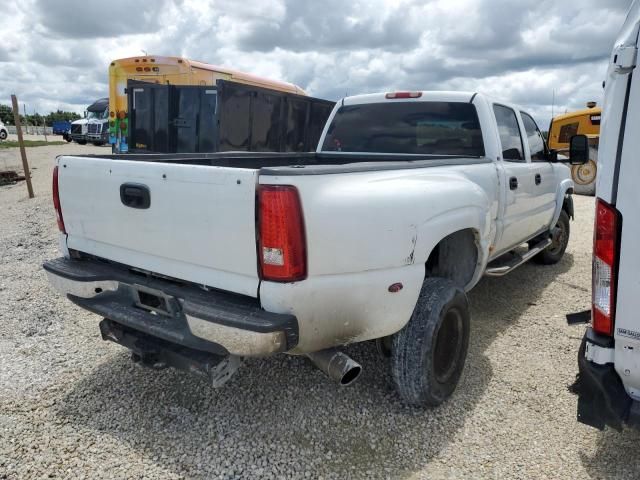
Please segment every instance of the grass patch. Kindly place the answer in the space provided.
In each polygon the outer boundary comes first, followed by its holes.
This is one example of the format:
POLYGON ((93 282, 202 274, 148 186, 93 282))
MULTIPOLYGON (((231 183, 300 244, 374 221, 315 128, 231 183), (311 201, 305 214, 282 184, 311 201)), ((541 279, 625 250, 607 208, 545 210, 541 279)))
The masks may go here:
MULTIPOLYGON (((63 145, 68 142, 58 141, 47 142, 43 140, 24 140, 25 147, 34 147, 54 145, 63 145)), ((2 141, 0 144, 0 149, 13 148, 19 147, 19 141, 2 141)))

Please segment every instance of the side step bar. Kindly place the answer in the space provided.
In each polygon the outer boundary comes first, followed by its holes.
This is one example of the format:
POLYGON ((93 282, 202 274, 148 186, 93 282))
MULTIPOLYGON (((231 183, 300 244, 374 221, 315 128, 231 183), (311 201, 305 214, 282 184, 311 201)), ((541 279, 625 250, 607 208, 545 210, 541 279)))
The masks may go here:
POLYGON ((552 242, 551 238, 547 238, 530 248, 527 252, 522 255, 520 254, 516 254, 506 263, 487 268, 485 271, 485 275, 490 276, 502 276, 512 271, 521 265, 526 262, 549 246, 552 242))

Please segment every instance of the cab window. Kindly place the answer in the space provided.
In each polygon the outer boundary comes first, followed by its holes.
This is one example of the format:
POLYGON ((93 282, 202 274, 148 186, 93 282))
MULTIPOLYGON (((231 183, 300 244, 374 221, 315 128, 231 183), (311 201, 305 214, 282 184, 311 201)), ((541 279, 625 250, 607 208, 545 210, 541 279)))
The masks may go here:
POLYGON ((500 139, 502 146, 502 156, 504 160, 516 162, 525 162, 521 134, 516 115, 514 110, 506 106, 494 104, 493 108, 497 123, 500 139))
POLYGON ((521 115, 523 122, 531 155, 531 161, 546 161, 545 148, 545 143, 541 133, 534 120, 531 116, 521 111, 521 115))
POLYGON ((564 125, 560 128, 558 140, 559 143, 569 143, 571 138, 572 137, 577 134, 578 130, 579 124, 578 122, 564 125))

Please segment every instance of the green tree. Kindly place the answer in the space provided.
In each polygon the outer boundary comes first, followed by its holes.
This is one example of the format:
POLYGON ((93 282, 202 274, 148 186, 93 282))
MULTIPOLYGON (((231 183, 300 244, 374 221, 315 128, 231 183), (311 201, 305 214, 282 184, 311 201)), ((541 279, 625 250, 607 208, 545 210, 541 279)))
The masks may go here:
POLYGON ((0 121, 1 121, 6 124, 13 124, 13 114, 11 106, 0 104, 0 121))
MULTIPOLYGON (((75 112, 69 112, 58 109, 57 111, 44 115, 38 113, 32 114, 28 114, 26 117, 26 124, 33 125, 42 126, 44 121, 47 126, 52 126, 52 122, 60 120, 73 121, 82 117, 75 112)), ((6 124, 12 125, 14 124, 13 117, 13 109, 8 105, 0 104, 0 121, 6 124)), ((25 118, 21 113, 20 117, 21 123, 25 124, 25 118)))

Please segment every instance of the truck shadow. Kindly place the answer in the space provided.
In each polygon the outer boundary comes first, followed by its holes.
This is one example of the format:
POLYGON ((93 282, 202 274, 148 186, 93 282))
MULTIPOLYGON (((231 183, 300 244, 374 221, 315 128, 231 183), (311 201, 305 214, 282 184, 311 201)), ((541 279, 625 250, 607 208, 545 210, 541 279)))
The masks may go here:
POLYGON ((596 448, 593 454, 585 452, 580 453, 582 463, 591 478, 637 478, 640 471, 640 455, 637 448, 640 443, 640 432, 628 428, 620 432, 610 429, 597 433, 596 448))
POLYGON ((499 334, 514 324, 558 274, 568 271, 573 264, 573 256, 567 253, 560 264, 549 267, 525 265, 504 278, 484 278, 470 295, 473 323, 470 349, 464 374, 457 391, 450 400, 438 408, 421 410, 402 406, 393 389, 387 362, 379 358, 372 341, 350 346, 344 349, 364 366, 361 380, 347 388, 339 388, 303 358, 284 356, 249 360, 228 384, 216 391, 195 376, 171 370, 152 372, 131 363, 123 350, 113 345, 116 354, 72 387, 54 409, 54 414, 79 427, 122 440, 160 467, 188 477, 210 477, 228 471, 233 462, 245 464, 245 472, 261 477, 261 468, 287 477, 286 464, 294 463, 309 471, 330 471, 337 477, 395 478, 408 476, 425 465, 455 439, 487 388, 493 374, 491 364, 485 352, 499 334))

